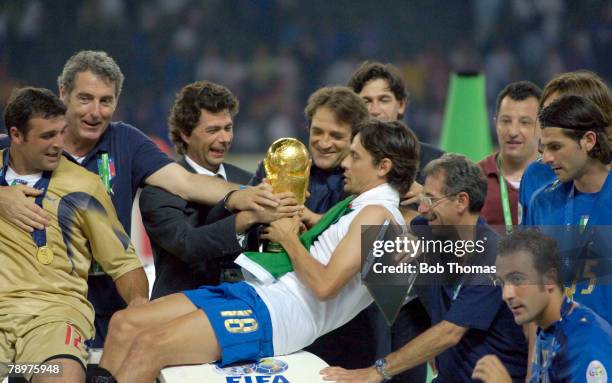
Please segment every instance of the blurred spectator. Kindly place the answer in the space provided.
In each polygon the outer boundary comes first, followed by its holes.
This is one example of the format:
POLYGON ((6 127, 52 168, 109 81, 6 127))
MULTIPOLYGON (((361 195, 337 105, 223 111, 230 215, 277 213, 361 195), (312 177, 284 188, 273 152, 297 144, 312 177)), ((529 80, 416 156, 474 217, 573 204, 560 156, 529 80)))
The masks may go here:
POLYGON ((302 2, 293 0, 235 1, 209 0, 203 3, 193 0, 65 0, 61 7, 42 0, 8 0, 0 3, 0 66, 8 77, 22 83, 53 88, 57 71, 66 57, 83 48, 107 50, 124 68, 127 80, 119 117, 126 118, 136 115, 139 121, 150 121, 139 126, 148 133, 163 131, 170 103, 179 88, 195 80, 209 80, 225 85, 243 101, 242 112, 236 120, 236 151, 264 151, 274 137, 287 134, 299 135, 303 124, 300 111, 310 93, 321 85, 344 84, 357 63, 365 59, 395 62, 403 72, 413 93, 414 110, 406 116, 407 122, 419 129, 419 137, 436 144, 439 136, 450 70, 478 70, 486 72, 489 105, 500 87, 511 81, 528 80, 541 84, 563 70, 591 69, 610 81, 609 51, 612 44, 612 5, 609 1, 591 2, 572 2, 565 0, 465 0, 450 2, 403 2, 399 0, 384 0, 379 3, 317 0, 302 2))

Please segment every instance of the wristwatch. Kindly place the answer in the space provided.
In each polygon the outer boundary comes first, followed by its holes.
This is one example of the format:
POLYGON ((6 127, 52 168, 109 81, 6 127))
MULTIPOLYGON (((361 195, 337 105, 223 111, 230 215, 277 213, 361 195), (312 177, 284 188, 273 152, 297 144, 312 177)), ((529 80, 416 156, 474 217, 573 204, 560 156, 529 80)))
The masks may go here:
POLYGON ((387 362, 385 358, 382 358, 375 361, 375 367, 378 373, 383 377, 383 381, 388 381, 392 379, 392 377, 387 370, 387 362))

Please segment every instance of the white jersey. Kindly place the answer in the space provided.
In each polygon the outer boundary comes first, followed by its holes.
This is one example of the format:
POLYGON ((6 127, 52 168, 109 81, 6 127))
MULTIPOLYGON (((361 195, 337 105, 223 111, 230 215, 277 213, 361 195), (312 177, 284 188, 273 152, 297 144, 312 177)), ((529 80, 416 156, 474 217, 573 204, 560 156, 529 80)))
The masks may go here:
MULTIPOLYGON (((285 355, 299 350, 311 344, 319 337, 343 325, 372 303, 373 299, 366 287, 362 284, 360 273, 356 274, 340 291, 336 297, 325 301, 319 300, 309 287, 300 280, 294 271, 285 274, 272 284, 265 285, 257 281, 248 281, 265 303, 270 313, 273 331, 273 343, 275 355, 285 355)), ((351 223, 361 209, 369 205, 380 205, 389 210, 398 224, 404 225, 405 223, 399 209, 399 193, 386 183, 359 195, 351 203, 352 211, 342 217, 321 234, 309 249, 310 254, 322 264, 327 265, 333 252, 347 233, 351 223)))

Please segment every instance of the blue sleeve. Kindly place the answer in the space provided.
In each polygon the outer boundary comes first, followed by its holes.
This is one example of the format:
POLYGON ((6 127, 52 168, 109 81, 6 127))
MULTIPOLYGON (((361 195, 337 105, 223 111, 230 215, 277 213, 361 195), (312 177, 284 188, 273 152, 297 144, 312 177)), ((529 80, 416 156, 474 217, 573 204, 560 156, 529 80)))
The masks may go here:
POLYGON ((248 185, 253 186, 260 184, 265 177, 266 177, 263 161, 259 161, 257 168, 254 175, 253 176, 250 180, 248 184, 248 185))
POLYGON ((10 139, 8 136, 0 135, 0 150, 2 150, 8 148, 10 145, 10 139))
POLYGON ((462 286, 460 292, 443 319, 462 327, 477 329, 484 331, 488 330, 503 303, 499 287, 470 285, 471 286, 462 286))
POLYGON ((136 188, 145 186, 145 180, 154 173, 165 166, 173 162, 152 140, 143 133, 135 128, 129 126, 128 133, 128 141, 130 146, 130 150, 132 154, 132 182, 135 183, 136 188))
POLYGON ((530 164, 525 170, 521 179, 519 190, 518 202, 521 210, 521 224, 528 225, 527 220, 529 208, 529 204, 534 192, 540 186, 538 186, 542 181, 538 179, 538 169, 542 165, 538 160, 530 164))

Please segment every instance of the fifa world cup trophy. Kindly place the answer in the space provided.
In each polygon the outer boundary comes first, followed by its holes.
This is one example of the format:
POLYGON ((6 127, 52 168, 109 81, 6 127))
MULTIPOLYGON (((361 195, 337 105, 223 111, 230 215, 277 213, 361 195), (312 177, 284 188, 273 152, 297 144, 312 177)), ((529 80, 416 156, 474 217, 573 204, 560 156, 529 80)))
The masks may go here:
MULTIPOLYGON (((268 150, 264 163, 267 178, 271 185, 274 192, 277 193, 289 191, 294 193, 296 199, 298 204, 304 204, 307 190, 311 164, 308 151, 305 145, 297 139, 291 138, 280 138, 271 144, 268 150)), ((269 243, 265 250, 269 252, 278 252, 283 249, 278 243, 269 243)))

